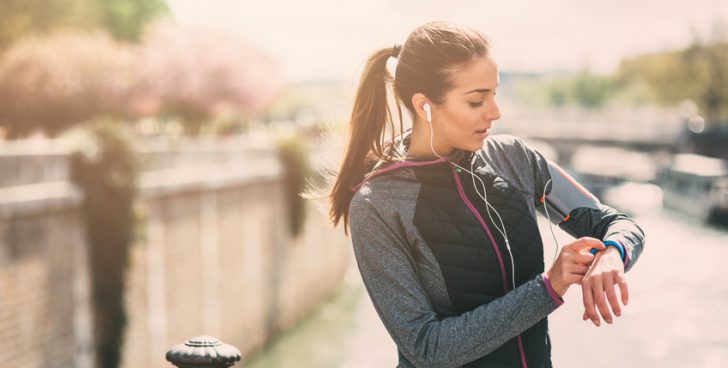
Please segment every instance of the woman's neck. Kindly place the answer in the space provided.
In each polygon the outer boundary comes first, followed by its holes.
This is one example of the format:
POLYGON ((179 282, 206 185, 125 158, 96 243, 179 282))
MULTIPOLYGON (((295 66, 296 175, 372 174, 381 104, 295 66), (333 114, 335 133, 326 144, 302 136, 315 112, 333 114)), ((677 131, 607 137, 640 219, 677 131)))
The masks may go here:
POLYGON ((447 157, 455 150, 451 147, 447 148, 438 145, 438 136, 434 136, 433 145, 431 148, 430 142, 429 127, 425 128, 413 128, 411 134, 409 147, 407 151, 407 159, 436 159, 438 156, 447 157), (438 155, 434 154, 432 150, 433 146, 438 155))

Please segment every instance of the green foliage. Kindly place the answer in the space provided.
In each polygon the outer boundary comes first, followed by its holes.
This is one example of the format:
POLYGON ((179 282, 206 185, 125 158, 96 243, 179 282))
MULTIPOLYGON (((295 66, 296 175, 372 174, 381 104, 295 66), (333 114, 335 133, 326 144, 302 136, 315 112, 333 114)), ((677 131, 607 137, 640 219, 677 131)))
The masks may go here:
POLYGON ((687 99, 694 101, 699 107, 701 113, 709 123, 728 119, 728 38, 722 35, 716 35, 712 41, 705 41, 697 40, 689 47, 682 50, 644 55, 624 60, 620 66, 618 76, 621 84, 642 83, 646 84, 657 101, 664 104, 674 104, 687 99))
POLYGON ((6 49, 12 42, 25 36, 38 34, 61 28, 69 28, 88 29, 97 26, 97 18, 93 4, 98 0, 3 0, 0 16, 0 52, 6 49))
POLYGON ((613 83, 611 77, 595 75, 585 71, 581 71, 572 82, 572 97, 578 105, 589 108, 594 108, 603 106, 611 96, 613 92, 613 83))
POLYGON ((79 150, 71 156, 71 179, 81 188, 83 195, 82 211, 86 227, 86 233, 91 274, 92 302, 95 347, 98 367, 118 367, 123 347, 123 338, 127 317, 124 300, 125 286, 125 273, 129 263, 129 251, 134 240, 136 218, 134 208, 137 191, 138 163, 130 139, 123 133, 121 125, 111 120, 99 120, 88 125, 88 135, 79 150))
POLYGON ((299 235, 306 221, 306 205, 305 200, 302 196, 308 179, 311 175, 312 171, 309 161, 309 148, 301 138, 293 137, 284 139, 279 142, 279 157, 284 167, 284 182, 286 195, 286 199, 288 207, 290 231, 293 236, 299 235))
POLYGON ((151 21, 157 17, 171 14, 164 0, 98 0, 96 1, 100 16, 102 26, 111 33, 114 37, 125 40, 138 41, 145 26, 151 21))
POLYGON ((118 39, 137 41, 139 37, 147 24, 157 17, 169 14, 168 8, 164 0, 3 0, 0 16, 0 52, 9 47, 11 43, 25 36, 41 34, 60 29, 104 29, 118 39))
POLYGON ((620 85, 628 85, 639 82, 645 83, 650 90, 653 97, 661 103, 670 104, 678 103, 689 95, 695 94, 697 85, 691 81, 691 77, 683 71, 684 67, 681 52, 665 52, 663 53, 649 54, 623 60, 616 75, 620 85))
POLYGON ((554 106, 577 105, 587 108, 598 108, 603 106, 612 99, 617 91, 613 79, 609 76, 595 75, 585 70, 578 73, 570 74, 565 74, 538 79, 531 78, 522 80, 517 83, 517 93, 521 99, 530 104, 554 106))

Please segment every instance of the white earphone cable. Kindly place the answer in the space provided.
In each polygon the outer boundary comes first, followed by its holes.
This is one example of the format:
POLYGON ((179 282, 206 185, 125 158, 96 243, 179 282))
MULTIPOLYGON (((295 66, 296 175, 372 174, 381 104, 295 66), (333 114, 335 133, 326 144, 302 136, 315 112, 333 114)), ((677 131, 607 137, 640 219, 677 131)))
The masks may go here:
MULTIPOLYGON (((509 253, 511 266, 511 280, 512 288, 515 289, 515 274, 514 259, 503 221, 496 209, 487 201, 487 194, 485 185, 481 178, 473 173, 473 166, 474 158, 471 162, 471 170, 468 170, 453 162, 449 162, 455 166, 471 175, 473 186, 477 194, 486 204, 486 212, 489 218, 499 232, 503 237, 506 243, 506 247, 509 253), (498 227, 489 210, 492 208, 500 222, 501 228, 498 227), (477 178, 481 184, 484 193, 482 195, 475 184, 475 178, 477 178)), ((433 154, 439 158, 444 158, 435 151, 433 143, 434 132, 431 121, 427 120, 430 128, 430 147, 433 154)))
POLYGON ((548 187, 552 182, 552 179, 549 179, 546 183, 543 190, 542 198, 544 202, 544 211, 546 215, 548 221, 549 227, 552 237, 554 241, 554 255, 552 261, 552 265, 556 260, 559 248, 558 243, 553 228, 553 224, 551 221, 550 216, 548 210, 548 206, 545 201, 546 195, 546 191, 548 187))

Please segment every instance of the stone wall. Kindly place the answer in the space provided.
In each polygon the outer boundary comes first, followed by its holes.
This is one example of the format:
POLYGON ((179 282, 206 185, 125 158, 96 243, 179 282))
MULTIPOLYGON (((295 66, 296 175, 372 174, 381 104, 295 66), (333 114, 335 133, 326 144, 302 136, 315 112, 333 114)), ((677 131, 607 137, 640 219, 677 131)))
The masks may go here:
MULTIPOLYGON (((278 332, 291 326, 337 290, 347 265, 348 243, 341 230, 330 228, 323 215, 310 204, 304 232, 296 239, 289 234, 280 163, 271 155, 256 155, 256 160, 233 161, 145 172, 142 177, 140 205, 144 210, 143 235, 133 244, 126 297, 128 316, 122 367, 153 367, 170 366, 164 359, 165 352, 174 345, 201 334, 213 335, 239 348, 244 356, 260 348, 278 332)), ((88 269, 83 227, 79 210, 80 193, 66 181, 0 188, 0 352, 0 360, 13 367, 89 367, 93 365, 88 269)))

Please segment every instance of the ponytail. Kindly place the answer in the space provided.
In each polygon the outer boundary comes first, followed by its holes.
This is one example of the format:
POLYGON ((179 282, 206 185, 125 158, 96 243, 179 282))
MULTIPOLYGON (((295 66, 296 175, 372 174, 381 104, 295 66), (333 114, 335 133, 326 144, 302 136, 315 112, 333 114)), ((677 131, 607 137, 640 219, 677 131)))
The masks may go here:
MULTIPOLYGON (((351 117, 347 144, 343 161, 329 196, 330 207, 329 215, 334 227, 343 219, 345 234, 348 234, 349 209, 354 193, 351 188, 363 179, 367 171, 377 159, 390 159, 385 152, 384 147, 385 126, 389 125, 393 140, 395 134, 394 125, 387 99, 387 84, 393 80, 386 67, 389 57, 396 56, 397 46, 378 50, 368 58, 363 71, 357 91, 351 117)), ((402 130, 402 121, 401 110, 397 103, 400 123, 400 133, 402 130)))
POLYGON ((363 180, 366 173, 373 168, 377 161, 395 161, 388 144, 393 144, 396 133, 403 133, 403 126, 401 102, 414 120, 416 113, 411 101, 415 93, 421 93, 437 104, 444 102, 445 93, 452 88, 451 74, 455 67, 462 66, 479 56, 487 55, 490 47, 487 37, 478 31, 446 22, 429 22, 415 29, 408 37, 403 45, 380 49, 371 55, 365 65, 357 91, 351 116, 349 134, 344 158, 331 190, 328 194, 330 219, 335 227, 343 218, 345 235, 348 233, 350 203, 354 195, 352 188, 363 180), (393 95, 399 118, 399 130, 395 129, 388 103, 387 92, 388 82, 392 82, 393 95), (389 57, 397 57, 397 61, 395 81, 386 68, 389 57), (387 126, 391 133, 391 138, 385 146, 385 135, 387 126))

